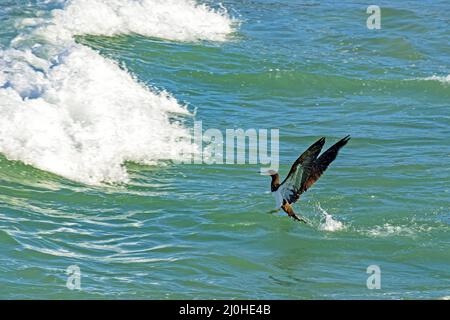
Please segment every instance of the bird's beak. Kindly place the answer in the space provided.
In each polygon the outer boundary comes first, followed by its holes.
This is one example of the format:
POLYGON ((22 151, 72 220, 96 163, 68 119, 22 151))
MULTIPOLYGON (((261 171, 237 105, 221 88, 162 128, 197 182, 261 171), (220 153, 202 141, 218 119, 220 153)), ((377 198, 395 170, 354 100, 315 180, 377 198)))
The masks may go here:
POLYGON ((272 175, 271 170, 264 169, 260 169, 259 174, 262 175, 268 176, 272 175))

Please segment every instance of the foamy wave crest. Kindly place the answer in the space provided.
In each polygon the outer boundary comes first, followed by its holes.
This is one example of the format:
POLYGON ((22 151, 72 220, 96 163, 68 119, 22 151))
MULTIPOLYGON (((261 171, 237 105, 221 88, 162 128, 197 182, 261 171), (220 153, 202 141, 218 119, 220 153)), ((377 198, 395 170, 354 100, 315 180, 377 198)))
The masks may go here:
POLYGON ((438 81, 444 83, 450 83, 450 75, 446 76, 438 76, 434 75, 434 76, 424 78, 424 80, 434 81, 438 81))
POLYGON ((52 21, 47 25, 40 28, 41 33, 53 41, 62 41, 70 39, 75 35, 81 35, 85 34, 113 36, 113 35, 134 33, 146 36, 162 38, 171 40, 190 41, 201 40, 224 41, 231 32, 233 22, 223 7, 219 10, 214 10, 205 5, 199 5, 191 0, 69 0, 66 5, 64 10, 54 10, 52 21))
POLYGON ((169 122, 169 112, 187 113, 185 109, 166 93, 153 93, 138 83, 127 73, 122 70, 112 61, 105 59, 89 48, 78 46, 58 57, 59 64, 49 66, 45 60, 40 60, 29 52, 11 50, 1 53, 0 69, 4 72, 0 92, 0 151, 10 159, 19 160, 44 170, 56 173, 71 179, 93 184, 105 181, 127 181, 127 174, 122 165, 126 161, 131 161, 152 164, 157 160, 172 159, 174 150, 187 150, 192 147, 183 137, 189 137, 189 131, 179 124, 169 122))
POLYGON ((94 34, 111 35, 130 32, 176 40, 223 40, 231 30, 231 22, 226 15, 186 0, 149 0, 133 1, 103 0, 72 0, 67 3, 64 10, 55 10, 50 20, 22 21, 23 26, 35 25, 34 31, 19 35, 12 43, 12 48, 0 52, 0 152, 10 159, 23 161, 36 167, 78 181, 91 184, 106 182, 127 182, 128 175, 123 165, 126 161, 154 164, 161 160, 175 160, 181 154, 197 150, 190 142, 190 131, 172 117, 174 113, 188 115, 188 111, 169 94, 150 89, 137 82, 129 73, 118 66, 115 62, 103 57, 93 50, 75 43, 73 36, 81 34, 94 34))

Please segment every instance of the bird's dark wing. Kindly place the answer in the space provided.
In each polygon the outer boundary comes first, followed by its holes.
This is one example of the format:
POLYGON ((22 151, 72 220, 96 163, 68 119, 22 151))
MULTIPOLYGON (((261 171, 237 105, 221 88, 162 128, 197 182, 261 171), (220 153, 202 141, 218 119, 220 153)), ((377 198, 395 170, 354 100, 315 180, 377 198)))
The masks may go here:
POLYGON ((308 176, 305 175, 300 188, 300 194, 308 190, 320 177, 328 167, 332 161, 334 161, 336 158, 340 149, 347 144, 350 139, 350 136, 347 136, 339 141, 334 145, 324 152, 313 164, 313 168, 308 176))
POLYGON ((304 175, 309 176, 312 169, 315 161, 320 153, 325 142, 325 138, 321 138, 307 149, 294 163, 291 168, 287 176, 284 181, 280 185, 280 190, 282 197, 288 201, 289 203, 293 203, 298 200, 299 195, 301 194, 300 189, 304 175))
MULTIPOLYGON (((340 149, 347 144, 350 139, 349 135, 336 143, 317 158, 318 153, 313 157, 308 157, 299 163, 302 170, 297 169, 291 177, 286 179, 280 187, 283 198, 292 203, 298 200, 301 194, 308 190, 320 177, 330 164, 331 162, 335 160, 340 149)), ((305 152, 306 154, 309 149, 305 152)))

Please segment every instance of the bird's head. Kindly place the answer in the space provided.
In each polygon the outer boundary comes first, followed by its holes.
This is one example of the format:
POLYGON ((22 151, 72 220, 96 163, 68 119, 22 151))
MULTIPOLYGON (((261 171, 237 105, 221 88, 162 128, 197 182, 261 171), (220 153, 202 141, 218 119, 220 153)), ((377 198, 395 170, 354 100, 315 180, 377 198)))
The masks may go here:
POLYGON ((279 188, 280 184, 280 179, 279 175, 277 171, 272 169, 268 169, 270 170, 261 171, 261 174, 266 175, 271 177, 271 191, 273 192, 277 190, 279 188))
POLYGON ((261 170, 261 174, 263 175, 272 176, 272 177, 277 175, 278 173, 277 171, 270 169, 268 170, 261 170))

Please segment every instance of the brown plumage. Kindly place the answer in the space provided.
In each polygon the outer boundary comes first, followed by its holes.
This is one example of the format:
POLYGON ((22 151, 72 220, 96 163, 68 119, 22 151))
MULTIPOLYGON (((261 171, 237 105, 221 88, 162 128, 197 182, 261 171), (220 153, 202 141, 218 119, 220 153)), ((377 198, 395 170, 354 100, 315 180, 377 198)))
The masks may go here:
POLYGON ((280 179, 278 174, 277 173, 272 175, 271 176, 272 179, 271 184, 271 191, 273 192, 277 190, 280 185, 280 179))
POLYGON ((299 221, 306 222, 306 220, 296 215, 293 210, 291 205, 299 199, 301 194, 305 192, 318 180, 328 167, 331 162, 335 160, 340 149, 348 143, 350 136, 347 136, 339 141, 319 156, 320 153, 325 143, 325 137, 321 138, 307 149, 293 164, 287 176, 282 183, 279 183, 280 179, 278 173, 270 173, 272 179, 271 186, 271 191, 276 193, 277 198, 281 197, 281 202, 276 204, 282 209, 291 217, 299 221))
POLYGON ((281 207, 283 210, 285 212, 292 218, 295 220, 308 224, 308 221, 304 219, 304 218, 297 215, 294 211, 291 205, 284 199, 281 207))

